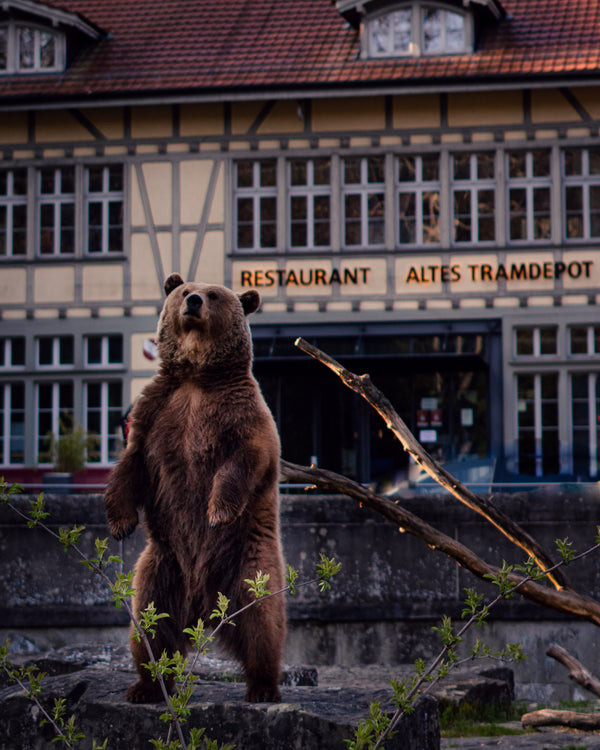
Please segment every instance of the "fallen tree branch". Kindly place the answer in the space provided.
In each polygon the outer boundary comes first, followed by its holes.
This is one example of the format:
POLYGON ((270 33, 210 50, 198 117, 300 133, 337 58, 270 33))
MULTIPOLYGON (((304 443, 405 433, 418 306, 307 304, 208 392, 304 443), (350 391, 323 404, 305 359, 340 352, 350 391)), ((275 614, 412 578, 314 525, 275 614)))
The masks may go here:
POLYGON ((600 729, 600 713, 580 713, 566 710, 548 709, 545 709, 524 714, 521 719, 522 726, 526 728, 533 728, 547 726, 561 726, 588 731, 600 729))
POLYGON ((545 653, 558 661, 570 670, 569 678, 597 696, 600 696, 600 680, 593 675, 572 655, 566 649, 554 643, 545 653))
MULTIPOLYGON (((432 548, 441 551, 477 576, 482 579, 498 574, 498 568, 485 562, 470 549, 451 537, 439 531, 400 505, 341 475, 314 467, 304 467, 282 460, 281 465, 282 476, 286 481, 314 486, 324 491, 346 495, 369 507, 398 526, 401 531, 405 531, 419 538, 432 548)), ((600 602, 570 588, 556 590, 512 573, 508 577, 508 581, 512 584, 522 583, 519 589, 519 594, 528 599, 537 603, 600 625, 600 602)), ((555 574, 557 566, 555 565, 551 574, 555 574)), ((599 543, 593 549, 600 548, 599 543)))
MULTIPOLYGON (((295 342, 296 346, 326 366, 338 375, 344 384, 367 401, 380 415, 388 427, 415 461, 437 482, 461 502, 487 520, 512 542, 531 556, 542 570, 547 571, 555 567, 555 563, 532 537, 514 521, 497 508, 488 500, 473 493, 442 467, 426 452, 397 413, 386 396, 373 385, 368 375, 357 376, 349 371, 334 359, 300 337, 295 342)), ((572 588, 563 570, 559 568, 548 574, 548 578, 558 590, 572 588)))

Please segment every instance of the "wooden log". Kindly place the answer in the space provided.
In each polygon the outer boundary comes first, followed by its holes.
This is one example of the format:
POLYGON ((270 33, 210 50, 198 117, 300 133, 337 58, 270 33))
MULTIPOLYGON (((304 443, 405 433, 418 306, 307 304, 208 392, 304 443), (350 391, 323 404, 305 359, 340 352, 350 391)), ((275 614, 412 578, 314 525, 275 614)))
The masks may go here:
POLYGON ((521 723, 524 728, 534 728, 548 726, 560 726, 587 731, 591 731, 600 729, 600 712, 596 713, 580 713, 572 711, 552 709, 544 709, 524 714, 521 719, 521 723))

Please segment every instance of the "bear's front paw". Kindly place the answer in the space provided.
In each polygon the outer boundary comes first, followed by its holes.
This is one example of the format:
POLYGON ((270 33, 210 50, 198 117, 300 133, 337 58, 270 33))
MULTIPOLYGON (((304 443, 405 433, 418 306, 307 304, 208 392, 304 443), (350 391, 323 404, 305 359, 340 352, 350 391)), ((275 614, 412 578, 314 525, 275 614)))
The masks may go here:
POLYGON ((109 519, 109 529, 111 534, 115 540, 119 541, 131 535, 138 523, 138 517, 136 515, 117 519, 109 519))
POLYGON ((231 524, 237 518, 237 514, 233 508, 225 506, 218 506, 215 504, 209 503, 208 512, 208 522, 210 527, 213 528, 218 526, 231 524))

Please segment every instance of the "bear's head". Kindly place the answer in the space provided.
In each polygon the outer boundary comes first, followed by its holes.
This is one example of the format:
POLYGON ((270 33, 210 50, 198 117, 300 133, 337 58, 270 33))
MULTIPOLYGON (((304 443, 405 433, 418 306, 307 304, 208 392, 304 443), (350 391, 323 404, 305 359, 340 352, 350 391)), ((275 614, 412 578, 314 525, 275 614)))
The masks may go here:
POLYGON ((257 291, 251 290, 239 295, 220 285, 185 282, 179 274, 173 273, 165 280, 164 289, 167 296, 159 319, 157 335, 159 352, 163 368, 176 369, 198 373, 202 371, 219 373, 240 372, 240 368, 249 369, 252 359, 252 341, 247 316, 258 308, 261 299, 257 291))

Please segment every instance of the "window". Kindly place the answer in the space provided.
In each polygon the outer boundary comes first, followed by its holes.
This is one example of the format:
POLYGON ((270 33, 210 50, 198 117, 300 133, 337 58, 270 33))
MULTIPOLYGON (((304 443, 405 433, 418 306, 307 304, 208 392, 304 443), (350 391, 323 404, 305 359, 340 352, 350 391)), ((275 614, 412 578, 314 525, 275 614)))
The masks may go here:
POLYGON ((0 73, 9 73, 55 72, 63 69, 65 64, 65 40, 63 34, 54 30, 10 22, 0 27, 0 73))
POLYGON ((558 373, 546 373, 544 374, 517 374, 517 393, 518 469, 519 473, 532 476, 555 475, 560 472, 559 459, 558 398, 558 373))
POLYGON ((105 464, 116 459, 121 448, 122 386, 120 381, 110 381, 106 382, 90 382, 85 384, 84 392, 85 400, 85 429, 97 438, 98 442, 96 450, 88 455, 88 462, 105 464))
POLYGON ((236 245, 239 250, 275 249, 277 244, 277 180, 276 159, 259 161, 240 161, 235 164, 236 203, 236 245))
POLYGON ((13 256, 22 256, 26 254, 27 197, 27 169, 15 169, 13 170, 0 170, 0 256, 8 257, 13 256))
POLYGON ((330 246, 330 195, 331 191, 330 158, 321 159, 291 159, 287 165, 288 169, 290 241, 290 247, 311 249, 330 246))
POLYGON ((123 364, 123 339, 121 335, 106 335, 104 336, 88 336, 85 340, 85 363, 87 367, 103 367, 123 364))
POLYGON ((565 235, 567 240, 586 239, 600 237, 600 148, 569 148, 563 150, 562 155, 564 190, 564 219, 565 235))
POLYGON ((0 383, 0 462, 4 465, 23 464, 25 459, 25 391, 23 383, 0 383))
POLYGON ((346 247, 384 245, 385 197, 384 156, 374 156, 372 157, 351 157, 343 159, 343 196, 344 218, 344 243, 346 247))
POLYGON ((551 190, 550 151, 546 149, 530 151, 508 151, 507 158, 509 217, 509 241, 530 241, 549 240, 551 235, 550 211, 551 207, 551 190))
POLYGON ((573 471, 577 477, 586 476, 593 478, 598 476, 600 425, 600 372, 571 374, 572 443, 573 447, 573 471))
POLYGON ((74 418, 74 390, 72 382, 51 382, 37 384, 36 437, 37 454, 40 462, 48 462, 49 437, 53 435, 57 436, 61 434, 73 424, 74 418))
POLYGON ((45 336, 37 338, 36 345, 37 353, 36 360, 38 367, 68 367, 74 365, 74 342, 72 336, 45 337, 45 336))
POLYGON ((39 224, 39 254, 44 255, 73 255, 75 247, 75 167, 64 167, 62 168, 42 168, 38 174, 39 224))
POLYGON ((395 57, 409 55, 434 55, 464 53, 472 50, 471 20, 469 15, 441 7, 424 5, 419 2, 413 2, 389 12, 375 16, 366 22, 366 57, 395 57))
POLYGON ((0 368, 5 369, 20 368, 25 366, 25 337, 11 337, 9 338, 0 338, 0 368))
POLYGON ((557 328, 554 326, 547 327, 519 327, 515 328, 515 353, 517 357, 526 356, 534 356, 557 355, 557 328))
POLYGON ((440 191, 439 154, 427 154, 422 156, 404 155, 398 157, 397 166, 397 180, 399 223, 399 244, 436 244, 440 242, 440 191))
POLYGON ((570 355, 589 355, 600 354, 600 326, 573 326, 569 328, 570 355))
POLYGON ((453 180, 452 199, 454 222, 453 240, 458 243, 493 242, 495 237, 495 154, 490 152, 454 154, 452 158, 452 176, 453 180))
POLYGON ((109 166, 95 166, 86 168, 84 177, 85 183, 85 213, 87 225, 87 252, 91 254, 101 254, 123 252, 123 168, 120 164, 109 166))

